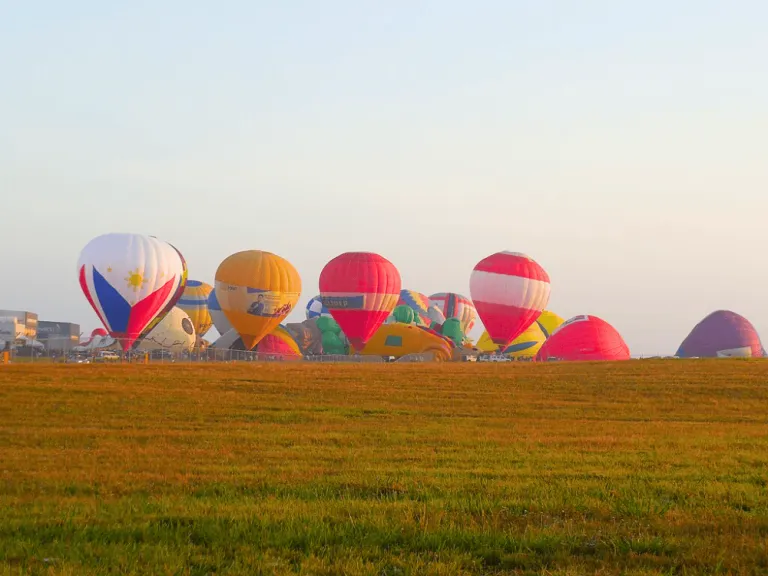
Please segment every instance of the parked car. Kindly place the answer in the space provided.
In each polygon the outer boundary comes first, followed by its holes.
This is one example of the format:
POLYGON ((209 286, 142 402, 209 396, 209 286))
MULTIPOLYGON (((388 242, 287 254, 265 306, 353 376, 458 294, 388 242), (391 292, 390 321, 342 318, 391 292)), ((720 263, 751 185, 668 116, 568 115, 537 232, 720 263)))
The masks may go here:
POLYGON ((98 352, 98 353, 94 359, 95 362, 103 363, 110 362, 116 362, 120 360, 120 356, 116 352, 107 350, 108 351, 102 351, 98 352))

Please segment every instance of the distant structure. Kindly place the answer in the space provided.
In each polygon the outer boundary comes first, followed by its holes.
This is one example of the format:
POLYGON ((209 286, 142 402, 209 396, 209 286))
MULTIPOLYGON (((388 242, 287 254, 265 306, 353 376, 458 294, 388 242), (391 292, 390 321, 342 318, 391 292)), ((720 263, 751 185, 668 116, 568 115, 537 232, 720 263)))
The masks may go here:
POLYGON ((79 345, 80 329, 80 325, 78 324, 63 322, 39 321, 37 327, 37 340, 42 343, 49 352, 55 352, 68 353, 75 347, 79 345))
POLYGON ((719 310, 709 315, 696 325, 681 344, 677 352, 676 356, 683 358, 698 357, 744 357, 761 358, 765 356, 765 351, 755 327, 745 318, 735 312, 724 310, 719 310))
POLYGON ((7 310, 0 309, 0 324, 12 324, 17 327, 21 327, 21 333, 15 339, 26 338, 32 340, 36 339, 37 335, 38 321, 38 314, 29 311, 7 310))

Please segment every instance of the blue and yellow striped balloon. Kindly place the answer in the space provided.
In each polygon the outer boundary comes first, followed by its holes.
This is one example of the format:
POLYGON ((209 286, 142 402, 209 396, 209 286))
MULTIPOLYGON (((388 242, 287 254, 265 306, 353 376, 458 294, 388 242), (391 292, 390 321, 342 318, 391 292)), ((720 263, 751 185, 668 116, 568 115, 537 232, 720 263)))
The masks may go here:
POLYGON ((180 300, 178 301, 177 306, 187 314, 192 322, 195 329, 196 334, 201 337, 211 328, 213 321, 208 306, 208 298, 213 290, 212 286, 206 283, 194 280, 188 280, 185 288, 180 300))

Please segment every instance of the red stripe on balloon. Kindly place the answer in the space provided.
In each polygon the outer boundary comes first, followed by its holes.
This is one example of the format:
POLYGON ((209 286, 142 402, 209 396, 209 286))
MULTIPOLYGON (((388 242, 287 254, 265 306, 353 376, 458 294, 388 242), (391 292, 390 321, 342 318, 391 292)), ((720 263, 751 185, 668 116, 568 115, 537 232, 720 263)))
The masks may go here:
POLYGON ((493 334, 497 337, 492 338, 494 343, 506 347, 528 328, 541 314, 541 310, 534 310, 507 305, 487 303, 475 301, 475 306, 489 335, 493 334))
POLYGON ((100 320, 104 326, 108 328, 108 324, 106 323, 94 301, 91 295, 87 282, 85 270, 85 265, 83 265, 80 270, 79 279, 80 285, 82 290, 88 301, 94 310, 100 320))
POLYGON ((343 330, 346 337, 358 352, 362 350, 366 344, 391 313, 387 311, 376 312, 357 310, 333 310, 332 313, 334 319, 343 330))
POLYGON ((172 291, 176 281, 175 276, 160 288, 134 305, 131 310, 126 332, 124 349, 126 349, 132 345, 135 340, 160 311, 172 291))
POLYGON ((549 277, 545 270, 536 262, 525 257, 510 254, 500 253, 496 253, 481 260, 474 268, 477 271, 506 275, 522 277, 549 283, 550 281, 549 277))
POLYGON ((399 295, 401 289, 399 273, 394 265, 384 257, 373 253, 345 253, 331 260, 324 268, 320 276, 319 283, 321 292, 352 293, 358 292, 365 293, 393 294, 399 295))

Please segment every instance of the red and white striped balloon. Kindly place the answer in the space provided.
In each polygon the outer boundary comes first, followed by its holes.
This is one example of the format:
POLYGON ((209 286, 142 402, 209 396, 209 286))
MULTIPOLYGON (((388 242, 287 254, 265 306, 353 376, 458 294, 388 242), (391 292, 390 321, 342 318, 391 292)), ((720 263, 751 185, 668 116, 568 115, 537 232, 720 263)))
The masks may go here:
POLYGON ((531 258, 523 254, 510 252, 499 252, 481 260, 475 267, 470 278, 470 286, 471 298, 486 329, 493 342, 502 347, 508 345, 528 328, 540 315, 548 303, 550 292, 550 280, 545 270, 531 258))

